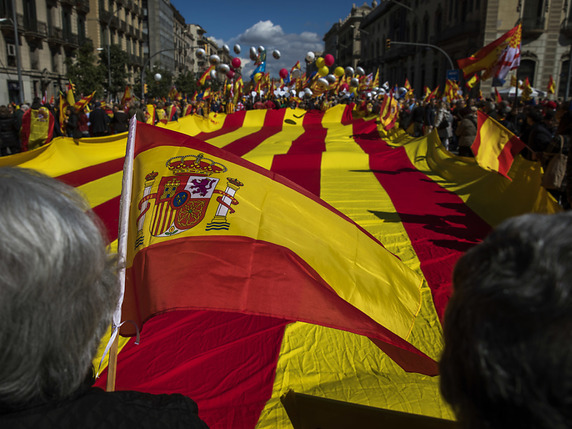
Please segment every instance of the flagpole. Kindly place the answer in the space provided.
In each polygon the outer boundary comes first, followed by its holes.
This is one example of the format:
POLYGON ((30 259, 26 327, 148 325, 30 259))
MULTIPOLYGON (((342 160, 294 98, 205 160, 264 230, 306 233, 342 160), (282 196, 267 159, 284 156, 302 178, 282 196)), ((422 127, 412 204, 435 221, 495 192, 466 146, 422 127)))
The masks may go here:
POLYGON ((119 332, 121 322, 121 310, 124 297, 128 230, 131 198, 132 194, 134 146, 136 133, 137 121, 135 115, 131 118, 126 149, 126 153, 123 170, 122 189, 120 203, 119 230, 118 237, 118 280, 120 291, 120 295, 112 321, 112 329, 110 341, 113 341, 110 351, 108 366, 108 371, 106 391, 114 391, 116 378, 119 332))

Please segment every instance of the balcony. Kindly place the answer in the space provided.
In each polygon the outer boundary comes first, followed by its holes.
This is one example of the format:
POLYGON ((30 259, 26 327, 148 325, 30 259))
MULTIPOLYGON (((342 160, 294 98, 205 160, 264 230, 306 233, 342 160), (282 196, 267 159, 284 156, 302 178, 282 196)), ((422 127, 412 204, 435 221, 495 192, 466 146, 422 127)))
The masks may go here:
POLYGON ((76 0, 76 6, 77 10, 86 14, 89 13, 90 9, 89 0, 76 0))
POLYGON ((28 39, 42 39, 47 37, 47 24, 42 22, 35 22, 33 23, 28 23, 24 28, 24 36, 28 39))
MULTIPOLYGON (((434 35, 434 43, 438 45, 447 42, 452 42, 456 41, 461 38, 474 38, 478 36, 481 32, 482 27, 480 21, 468 21, 468 22, 441 29, 438 34, 434 35)), ((419 40, 418 40, 418 42, 424 42, 419 40)))
POLYGON ((561 25, 560 30, 560 31, 564 36, 568 37, 572 37, 572 21, 569 16, 569 18, 565 19, 561 25))
POLYGON ((48 29, 48 43, 53 45, 55 44, 60 45, 64 44, 64 40, 62 28, 50 27, 48 29))
POLYGON ((102 8, 100 8, 99 11, 99 20, 103 23, 107 24, 110 20, 112 16, 111 12, 108 11, 102 8))
POLYGON ((63 32, 63 44, 68 47, 79 47, 79 39, 77 34, 73 34, 69 32, 63 32))
POLYGON ((522 21, 522 33, 523 37, 533 37, 538 36, 545 31, 545 20, 544 16, 531 16, 527 17, 524 17, 522 21))

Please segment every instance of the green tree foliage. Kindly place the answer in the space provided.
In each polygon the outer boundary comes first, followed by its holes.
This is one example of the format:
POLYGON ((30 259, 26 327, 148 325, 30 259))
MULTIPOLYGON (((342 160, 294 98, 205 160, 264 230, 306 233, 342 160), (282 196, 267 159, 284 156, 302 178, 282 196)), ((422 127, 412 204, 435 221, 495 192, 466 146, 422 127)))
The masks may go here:
POLYGON ((152 68, 145 71, 145 82, 148 86, 148 90, 147 97, 149 99, 153 98, 160 99, 164 97, 166 98, 173 84, 173 77, 171 72, 163 68, 157 62, 152 68), (157 74, 161 75, 161 80, 156 80, 155 77, 157 74))
POLYGON ((100 52, 99 59, 99 67, 104 77, 103 80, 105 88, 111 92, 112 100, 116 100, 118 95, 122 94, 127 84, 130 75, 127 71, 126 64, 127 60, 126 55, 121 49, 120 46, 114 44, 110 46, 109 55, 106 47, 100 52), (111 85, 109 85, 109 77, 111 77, 111 85), (111 66, 109 69, 109 58, 111 66))
POLYGON ((197 88, 197 81, 193 73, 189 71, 180 74, 175 81, 175 85, 180 93, 188 96, 192 96, 197 88))
POLYGON ((103 95, 103 88, 102 84, 104 79, 101 69, 97 65, 92 41, 89 38, 76 52, 76 57, 67 57, 65 60, 67 72, 66 76, 76 86, 75 91, 76 98, 91 94, 95 89, 97 97, 103 95))

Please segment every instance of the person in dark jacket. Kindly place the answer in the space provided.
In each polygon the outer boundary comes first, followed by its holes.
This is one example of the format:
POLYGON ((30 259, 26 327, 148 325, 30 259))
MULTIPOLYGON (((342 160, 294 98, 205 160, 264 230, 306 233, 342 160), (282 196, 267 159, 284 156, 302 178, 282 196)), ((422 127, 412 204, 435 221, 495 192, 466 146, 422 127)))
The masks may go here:
POLYGON ((113 108, 113 118, 111 118, 110 125, 112 130, 114 134, 122 133, 128 131, 129 123, 129 117, 122 108, 122 106, 116 105, 113 108))
POLYGON ((3 105, 0 108, 0 155, 3 156, 20 152, 21 150, 19 138, 19 129, 17 125, 16 119, 7 106, 3 105))
POLYGON ((109 127, 110 119, 106 112, 101 108, 101 103, 98 101, 96 101, 94 110, 90 114, 89 118, 90 122, 90 134, 92 137, 96 137, 108 135, 109 131, 109 127))
POLYGON ((100 342, 112 319, 120 295, 116 258, 107 253, 103 227, 84 198, 72 187, 38 172, 22 168, 0 167, 0 193, 3 199, 0 209, 0 324, 0 428, 52 428, 65 429, 88 428, 172 428, 203 429, 208 426, 199 418, 197 405, 191 398, 178 394, 155 395, 131 391, 106 392, 93 386, 93 360, 100 342))

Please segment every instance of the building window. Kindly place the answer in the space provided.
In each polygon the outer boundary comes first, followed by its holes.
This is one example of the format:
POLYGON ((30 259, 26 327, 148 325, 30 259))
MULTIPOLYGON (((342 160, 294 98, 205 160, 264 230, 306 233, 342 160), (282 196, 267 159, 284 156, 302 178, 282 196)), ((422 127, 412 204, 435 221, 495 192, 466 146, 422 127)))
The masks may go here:
POLYGON ((566 59, 562 64, 560 75, 558 91, 558 97, 566 99, 570 99, 572 92, 572 82, 568 83, 570 78, 572 77, 572 69, 570 69, 570 61, 566 59), (568 85, 568 94, 565 93, 568 85))
POLYGON ((62 29, 63 37, 66 39, 71 39, 72 32, 71 17, 71 9, 63 6, 62 11, 62 29))
POLYGON ((523 81, 528 77, 531 86, 534 86, 534 82, 536 66, 536 61, 529 59, 522 59, 520 65, 518 69, 517 78, 523 81))
POLYGON ((0 16, 5 17, 10 17, 10 19, 13 15, 12 4, 12 0, 0 0, 0 16))
POLYGON ((37 22, 36 9, 35 0, 24 0, 24 27, 28 29, 36 31, 37 29, 37 22))
POLYGON ((544 7, 545 9, 544 0, 528 0, 524 2, 523 19, 522 23, 523 25, 523 29, 533 30, 540 29, 544 29, 544 7))

